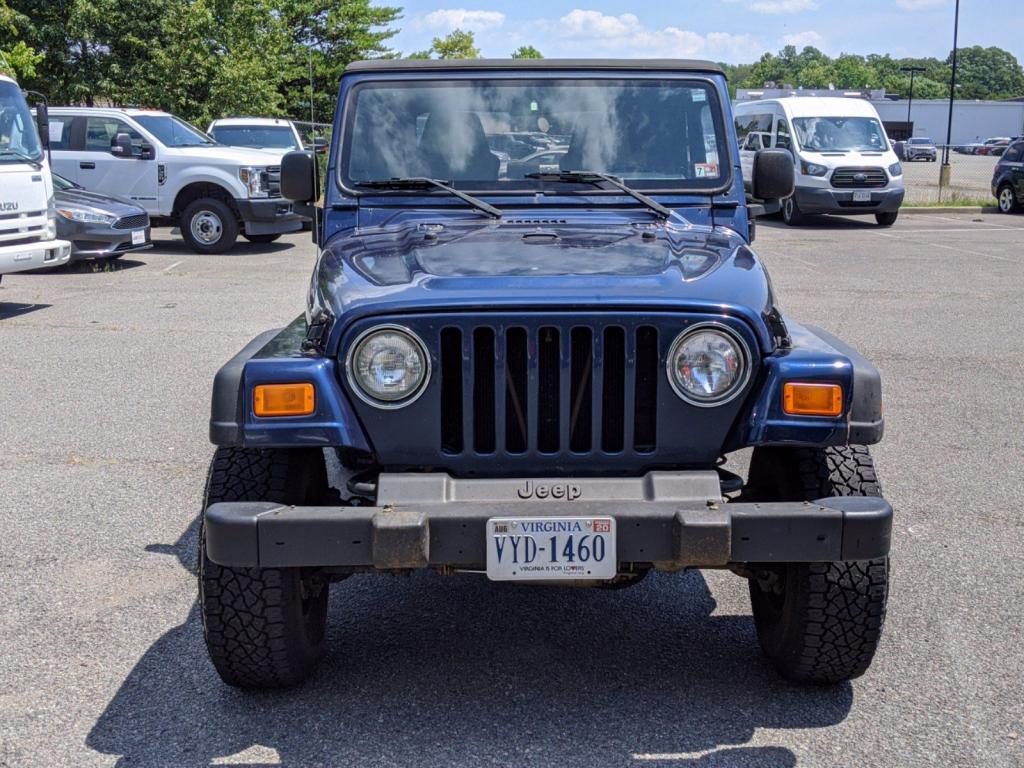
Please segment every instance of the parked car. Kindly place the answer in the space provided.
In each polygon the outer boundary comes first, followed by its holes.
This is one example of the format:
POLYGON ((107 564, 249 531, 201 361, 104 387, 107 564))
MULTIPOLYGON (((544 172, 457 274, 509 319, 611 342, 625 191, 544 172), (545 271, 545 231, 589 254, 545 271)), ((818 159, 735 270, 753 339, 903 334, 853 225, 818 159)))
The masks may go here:
POLYGON ((735 126, 740 144, 740 159, 746 185, 750 187, 754 163, 758 152, 768 148, 784 149, 792 155, 795 184, 795 193, 783 202, 783 220, 792 227, 801 224, 812 214, 874 215, 879 226, 890 226, 896 222, 904 197, 903 168, 889 141, 874 106, 864 99, 828 97, 787 97, 776 99, 741 102, 734 107, 735 126))
POLYGON ((306 148, 299 132, 292 121, 276 118, 239 117, 218 119, 210 122, 207 133, 217 141, 224 145, 257 149, 266 149, 286 151, 299 150, 306 148))
POLYGON ((273 242, 283 233, 301 230, 304 220, 280 194, 280 162, 285 150, 262 150, 228 147, 171 114, 147 110, 74 107, 50 109, 53 167, 60 175, 88 190, 121 196, 142 207, 150 216, 152 226, 179 227, 185 241, 196 253, 222 253, 231 248, 240 234, 254 243, 273 242))
POLYGON ((904 148, 904 160, 910 162, 920 160, 924 160, 930 162, 936 162, 937 158, 937 149, 935 144, 932 139, 923 137, 914 137, 906 141, 904 148))
POLYGON ((1002 156, 1011 142, 1011 139, 1006 139, 993 144, 989 148, 987 154, 991 156, 1002 156))
POLYGON ((121 198, 89 191, 57 174, 53 174, 54 188, 54 203, 57 215, 57 231, 59 237, 71 241, 72 247, 71 255, 73 260, 92 259, 116 259, 130 252, 152 248, 149 216, 142 207, 121 198))
POLYGON ((993 149, 1000 146, 1004 146, 1008 144, 1010 139, 1006 137, 989 138, 984 142, 975 146, 974 150, 974 154, 979 155, 989 155, 993 154, 993 149))
MULTIPOLYGON (((751 217, 777 209, 795 186, 790 151, 764 150, 752 160, 750 206, 732 161, 739 156, 724 72, 712 62, 630 60, 379 60, 348 64, 341 79, 330 177, 321 193, 314 154, 296 151, 282 160, 282 189, 300 207, 325 197, 319 254, 303 311, 287 328, 262 332, 216 375, 209 435, 217 447, 208 478, 198 556, 201 624, 212 664, 225 682, 244 687, 281 687, 305 679, 324 649, 330 585, 355 573, 474 572, 495 581, 597 587, 634 585, 650 570, 725 569, 747 579, 759 645, 783 676, 802 683, 833 684, 865 673, 878 645, 886 609, 892 508, 882 497, 869 450, 883 435, 880 376, 870 362, 832 335, 782 314, 764 263, 751 248, 751 217), (569 126, 568 150, 559 166, 527 178, 503 178, 483 125, 520 125, 540 119, 569 126), (721 466, 725 454, 752 447, 747 480, 721 466)), ((847 157, 884 135, 871 122, 857 122, 865 146, 845 147, 847 157)), ((368 657, 378 644, 364 633, 346 649, 368 657)), ((557 615, 555 633, 572 630, 572 616, 557 615)))
POLYGON ((1020 212, 1024 205, 1024 139, 1017 139, 1006 148, 995 168, 991 187, 993 195, 996 197, 1000 211, 1004 213, 1020 212))

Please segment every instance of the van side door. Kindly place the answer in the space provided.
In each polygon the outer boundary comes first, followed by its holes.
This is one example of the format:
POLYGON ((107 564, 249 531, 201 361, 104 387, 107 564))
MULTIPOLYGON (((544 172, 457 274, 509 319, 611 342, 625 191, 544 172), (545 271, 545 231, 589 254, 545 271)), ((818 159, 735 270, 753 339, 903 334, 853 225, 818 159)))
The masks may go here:
POLYGON ((126 198, 138 204, 152 214, 157 215, 158 169, 156 144, 142 134, 137 128, 120 118, 111 116, 89 115, 81 118, 84 122, 84 141, 82 150, 78 155, 78 183, 87 189, 126 198), (132 148, 131 157, 121 157, 111 152, 116 136, 121 133, 126 133, 131 137, 132 148))

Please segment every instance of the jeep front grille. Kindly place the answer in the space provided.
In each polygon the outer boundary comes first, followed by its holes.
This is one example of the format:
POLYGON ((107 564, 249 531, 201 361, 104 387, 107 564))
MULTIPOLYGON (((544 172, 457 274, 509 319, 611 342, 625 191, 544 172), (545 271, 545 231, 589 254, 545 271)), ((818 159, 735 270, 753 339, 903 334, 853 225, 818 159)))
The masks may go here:
POLYGON ((832 186, 836 188, 876 188, 885 187, 888 182, 888 176, 883 168, 838 168, 833 173, 831 179, 832 186))

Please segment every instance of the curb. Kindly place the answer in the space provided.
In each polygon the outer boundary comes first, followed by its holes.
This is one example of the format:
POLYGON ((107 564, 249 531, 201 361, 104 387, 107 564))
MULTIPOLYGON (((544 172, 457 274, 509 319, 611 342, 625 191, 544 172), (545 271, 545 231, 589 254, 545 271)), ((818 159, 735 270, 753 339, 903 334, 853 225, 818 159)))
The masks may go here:
POLYGON ((999 207, 994 206, 948 206, 944 207, 934 206, 904 206, 899 210, 902 212, 918 214, 919 213, 945 214, 952 213, 968 213, 972 214, 985 213, 999 213, 999 207))

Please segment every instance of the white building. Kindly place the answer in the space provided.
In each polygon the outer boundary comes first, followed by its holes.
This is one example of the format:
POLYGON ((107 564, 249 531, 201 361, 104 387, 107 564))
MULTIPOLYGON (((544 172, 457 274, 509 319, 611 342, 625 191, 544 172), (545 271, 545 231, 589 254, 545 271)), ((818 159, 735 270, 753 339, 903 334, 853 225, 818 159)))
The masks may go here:
MULTIPOLYGON (((914 99, 911 108, 910 123, 907 122, 908 100, 887 98, 884 90, 852 90, 763 88, 763 89, 737 89, 736 101, 786 97, 845 96, 852 98, 866 98, 875 106, 890 137, 898 141, 909 136, 930 137, 937 143, 945 143, 949 110, 949 100, 930 100, 914 99)), ((955 100, 952 127, 952 145, 965 144, 993 137, 1011 137, 1024 135, 1024 101, 999 101, 955 100)))

